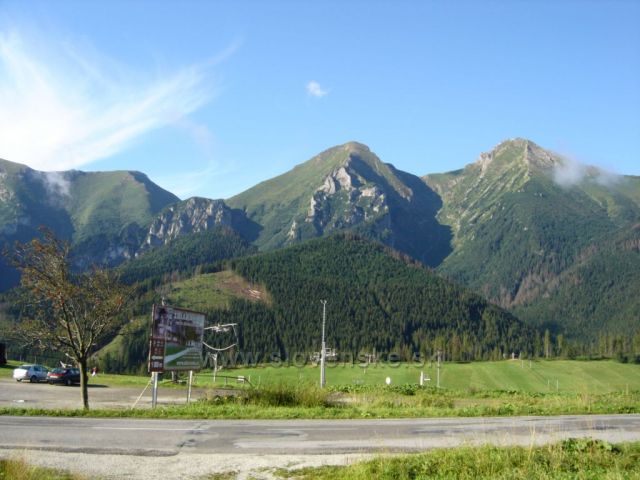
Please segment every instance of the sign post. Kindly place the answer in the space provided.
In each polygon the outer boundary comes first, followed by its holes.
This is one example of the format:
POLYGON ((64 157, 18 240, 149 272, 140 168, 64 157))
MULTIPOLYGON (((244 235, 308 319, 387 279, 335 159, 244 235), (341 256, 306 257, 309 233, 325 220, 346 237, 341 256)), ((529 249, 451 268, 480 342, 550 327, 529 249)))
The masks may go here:
MULTIPOLYGON (((152 329, 150 337, 149 360, 149 371, 153 376, 153 383, 152 406, 155 407, 157 403, 157 394, 158 374, 167 371, 189 371, 200 370, 202 365, 202 350, 205 314, 199 312, 165 305, 154 305, 152 315, 152 329)), ((192 376, 191 372, 188 396, 190 400, 192 376)))

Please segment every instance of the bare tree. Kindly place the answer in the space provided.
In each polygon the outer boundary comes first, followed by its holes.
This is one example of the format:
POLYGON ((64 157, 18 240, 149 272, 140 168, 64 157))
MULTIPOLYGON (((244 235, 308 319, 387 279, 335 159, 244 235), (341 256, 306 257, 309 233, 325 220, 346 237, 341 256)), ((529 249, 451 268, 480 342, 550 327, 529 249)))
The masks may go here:
POLYGON ((25 244, 18 243, 10 256, 13 265, 21 271, 21 284, 25 291, 23 302, 29 317, 20 324, 20 335, 31 344, 39 347, 62 352, 74 359, 80 370, 82 399, 84 408, 88 410, 88 361, 95 349, 116 332, 120 324, 118 316, 122 313, 129 295, 129 288, 122 285, 112 271, 96 268, 83 273, 73 273, 71 265, 69 244, 56 238, 51 231, 43 230, 44 236, 42 240, 35 239, 25 244))

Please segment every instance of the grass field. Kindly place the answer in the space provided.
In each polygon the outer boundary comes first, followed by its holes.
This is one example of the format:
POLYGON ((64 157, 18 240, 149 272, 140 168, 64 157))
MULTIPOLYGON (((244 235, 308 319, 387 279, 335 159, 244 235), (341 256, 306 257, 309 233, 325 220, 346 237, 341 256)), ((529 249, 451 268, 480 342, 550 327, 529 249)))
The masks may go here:
MULTIPOLYGON (((624 364, 613 361, 575 361, 565 360, 521 362, 521 361, 478 362, 462 364, 445 362, 440 369, 440 385, 443 389, 462 391, 501 390, 537 393, 564 392, 569 393, 602 393, 640 390, 640 365, 624 364)), ((424 383, 429 387, 435 387, 437 382, 437 368, 435 364, 416 365, 408 364, 372 364, 365 368, 350 364, 327 365, 326 374, 327 386, 354 385, 385 385, 387 376, 391 379, 391 385, 418 384, 421 370, 429 380, 424 383)), ((233 368, 223 369, 217 374, 216 385, 237 384, 237 376, 244 376, 254 385, 281 383, 319 383, 320 370, 318 366, 264 366, 249 368, 233 368)), ((209 370, 196 374, 196 384, 205 386, 212 385, 213 375, 209 370)))

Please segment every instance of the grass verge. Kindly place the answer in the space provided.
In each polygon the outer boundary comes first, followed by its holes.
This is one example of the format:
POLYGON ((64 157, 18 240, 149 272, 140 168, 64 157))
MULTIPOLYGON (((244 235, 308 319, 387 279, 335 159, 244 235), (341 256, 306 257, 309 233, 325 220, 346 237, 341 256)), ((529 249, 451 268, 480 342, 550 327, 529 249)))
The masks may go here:
POLYGON ((208 390, 203 398, 188 405, 161 406, 157 408, 72 410, 66 409, 29 409, 10 407, 0 408, 0 415, 28 415, 154 418, 213 419, 323 419, 456 417, 590 414, 640 413, 640 392, 635 391, 593 395, 566 393, 553 393, 547 394, 500 391, 462 392, 421 388, 416 385, 405 385, 386 387, 360 385, 325 389, 311 385, 295 384, 279 384, 239 390, 233 395, 221 395, 222 390, 208 390))
POLYGON ((0 480, 84 480, 85 477, 60 470, 38 467, 31 465, 24 459, 0 459, 0 480))
POLYGON ((457 479, 461 480, 494 479, 633 479, 640 479, 640 443, 615 444, 589 439, 569 439, 558 444, 536 447, 517 447, 503 448, 488 446, 435 450, 419 454, 396 456, 379 456, 372 460, 358 463, 346 467, 330 466, 292 470, 277 470, 277 476, 305 480, 360 480, 457 479))

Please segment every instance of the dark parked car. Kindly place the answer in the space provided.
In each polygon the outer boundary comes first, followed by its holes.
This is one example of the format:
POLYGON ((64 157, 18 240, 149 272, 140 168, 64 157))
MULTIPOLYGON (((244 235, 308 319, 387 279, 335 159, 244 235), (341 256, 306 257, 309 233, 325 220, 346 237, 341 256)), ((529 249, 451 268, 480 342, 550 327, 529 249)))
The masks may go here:
POLYGON ((64 384, 70 386, 75 383, 80 383, 80 374, 79 369, 75 368, 56 368, 47 374, 47 380, 49 384, 59 383, 64 384))

